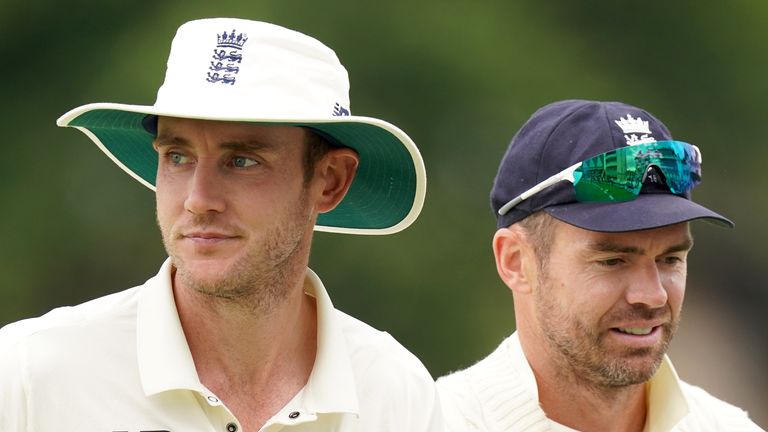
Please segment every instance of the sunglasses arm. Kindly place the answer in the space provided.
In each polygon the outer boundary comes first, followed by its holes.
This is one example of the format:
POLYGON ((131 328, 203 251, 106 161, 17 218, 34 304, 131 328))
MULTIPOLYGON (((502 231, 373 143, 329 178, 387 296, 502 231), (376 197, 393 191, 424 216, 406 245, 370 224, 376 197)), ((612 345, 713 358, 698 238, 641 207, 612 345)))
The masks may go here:
POLYGON ((580 162, 550 177, 524 192, 520 195, 508 202, 498 210, 498 214, 502 216, 509 212, 513 208, 523 201, 535 194, 561 181, 565 180, 575 183, 574 172, 583 164, 580 162))

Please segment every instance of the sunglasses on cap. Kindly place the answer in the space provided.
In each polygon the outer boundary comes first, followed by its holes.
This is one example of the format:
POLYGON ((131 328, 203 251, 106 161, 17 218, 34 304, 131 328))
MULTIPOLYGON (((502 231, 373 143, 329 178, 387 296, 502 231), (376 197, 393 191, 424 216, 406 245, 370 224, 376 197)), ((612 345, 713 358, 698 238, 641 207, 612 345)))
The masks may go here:
POLYGON ((649 143, 623 147, 593 157, 573 165, 541 182, 508 202, 498 210, 498 214, 503 216, 518 204, 548 187, 565 180, 573 184, 577 202, 617 202, 633 200, 637 197, 647 179, 652 178, 657 181, 656 175, 661 171, 662 180, 673 194, 683 195, 701 182, 701 165, 702 159, 700 150, 694 145, 679 141, 657 141, 649 143))

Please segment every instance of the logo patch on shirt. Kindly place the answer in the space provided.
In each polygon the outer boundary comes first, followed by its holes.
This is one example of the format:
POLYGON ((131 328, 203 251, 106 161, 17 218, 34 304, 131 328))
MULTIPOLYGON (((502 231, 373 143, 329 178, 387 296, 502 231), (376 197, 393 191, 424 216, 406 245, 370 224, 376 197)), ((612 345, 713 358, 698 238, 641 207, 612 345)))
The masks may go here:
POLYGON ((233 85, 235 84, 237 75, 240 70, 240 66, 242 59, 242 53, 243 47, 248 39, 247 35, 243 33, 238 33, 233 29, 230 34, 226 31, 221 34, 217 34, 217 42, 207 75, 206 81, 213 83, 219 83, 233 85))
POLYGON ((652 133, 649 128, 649 122, 641 119, 640 117, 634 118, 629 114, 627 114, 627 119, 620 117, 619 120, 615 120, 615 122, 622 130, 628 146, 657 142, 655 138, 651 136, 652 133))

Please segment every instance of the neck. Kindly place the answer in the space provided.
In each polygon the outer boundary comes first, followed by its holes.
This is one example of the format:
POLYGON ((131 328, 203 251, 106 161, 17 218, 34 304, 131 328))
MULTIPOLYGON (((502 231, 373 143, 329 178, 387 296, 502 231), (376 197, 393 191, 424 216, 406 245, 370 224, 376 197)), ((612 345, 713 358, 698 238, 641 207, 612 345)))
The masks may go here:
POLYGON ((642 431, 645 425, 646 411, 646 387, 645 383, 619 387, 607 387, 588 382, 568 368, 553 360, 559 354, 550 352, 524 329, 517 328, 523 350, 536 379, 540 406, 550 420, 580 431, 642 431))
POLYGON ((174 276, 174 293, 181 323, 201 382, 222 400, 242 422, 260 426, 281 408, 306 384, 313 367, 317 347, 316 338, 317 313, 314 299, 304 293, 304 273, 296 272, 296 277, 284 281, 290 285, 285 297, 268 309, 248 307, 251 303, 213 297, 185 287, 179 279, 174 276))
POLYGON ((256 380, 260 372, 269 373, 265 369, 281 357, 295 358, 296 353, 306 354, 307 346, 314 347, 314 343, 306 344, 307 340, 314 342, 316 318, 314 299, 303 293, 303 279, 280 303, 273 305, 268 309, 252 309, 241 304, 184 289, 174 289, 181 323, 198 370, 209 364, 219 370, 237 375, 246 374, 256 380))

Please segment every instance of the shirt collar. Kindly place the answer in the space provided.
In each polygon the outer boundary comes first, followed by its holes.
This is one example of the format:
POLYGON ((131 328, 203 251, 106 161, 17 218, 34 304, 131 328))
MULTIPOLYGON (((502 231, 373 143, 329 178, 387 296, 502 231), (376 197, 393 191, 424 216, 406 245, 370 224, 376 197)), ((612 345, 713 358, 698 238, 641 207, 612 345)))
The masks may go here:
POLYGON ((358 403, 357 394, 351 361, 339 319, 340 315, 336 311, 324 286, 319 278, 311 269, 307 269, 304 291, 316 299, 317 315, 317 352, 314 366, 304 390, 302 405, 311 412, 325 413, 330 412, 344 412, 358 414, 358 403))
POLYGON ((144 285, 139 296, 137 314, 137 350, 139 371, 143 388, 148 396, 170 390, 185 389, 205 392, 204 386, 200 382, 178 315, 173 294, 171 277, 172 267, 170 258, 164 262, 157 275, 147 281, 144 285))
MULTIPOLYGON (((145 282, 139 297, 137 316, 137 351, 139 371, 143 389, 148 396, 170 390, 187 389, 205 394, 209 393, 200 382, 176 309, 171 280, 172 268, 171 261, 167 258, 157 275, 145 282)), ((317 350, 314 366, 307 383, 301 393, 301 406, 309 412, 323 413, 338 412, 358 413, 358 402, 351 362, 337 314, 325 288, 316 274, 307 268, 304 286, 305 292, 316 299, 317 315, 317 350)))
POLYGON ((648 411, 645 430, 650 432, 657 431, 669 431, 689 413, 689 407, 681 386, 681 382, 668 356, 665 355, 660 367, 648 383, 648 411))

